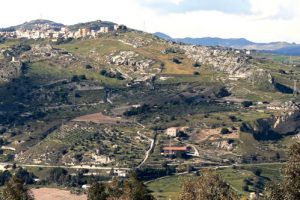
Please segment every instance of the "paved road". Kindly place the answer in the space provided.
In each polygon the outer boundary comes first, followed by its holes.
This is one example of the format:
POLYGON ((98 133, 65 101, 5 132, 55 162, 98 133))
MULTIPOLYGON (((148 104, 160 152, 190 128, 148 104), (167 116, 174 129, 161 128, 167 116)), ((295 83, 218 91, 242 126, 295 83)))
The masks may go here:
MULTIPOLYGON (((58 165, 48 165, 30 164, 17 164, 17 166, 26 167, 33 167, 50 168, 55 168, 60 167, 58 168, 73 169, 87 169, 104 170, 111 170, 113 168, 117 170, 130 170, 130 168, 126 168, 110 167, 102 167, 86 165, 76 165, 72 166, 58 165)), ((12 165, 12 163, 0 163, 0 169, 2 169, 6 166, 8 165, 12 165)))
POLYGON ((199 151, 198 150, 195 145, 189 144, 187 145, 190 146, 194 149, 194 153, 190 154, 187 154, 194 157, 199 157, 200 155, 199 151))
MULTIPOLYGON (((230 168, 234 166, 242 167, 251 166, 257 166, 274 165, 284 165, 287 163, 274 162, 276 163, 264 163, 248 164, 237 164, 229 165, 213 166, 206 166, 195 168, 198 170, 196 171, 201 171, 203 169, 219 169, 230 168)), ((164 176, 159 178, 144 182, 146 184, 148 184, 154 181, 164 179, 173 176, 177 176, 181 175, 188 174, 188 172, 182 172, 180 173, 176 173, 172 175, 164 176)), ((195 173, 194 171, 193 173, 195 173)))

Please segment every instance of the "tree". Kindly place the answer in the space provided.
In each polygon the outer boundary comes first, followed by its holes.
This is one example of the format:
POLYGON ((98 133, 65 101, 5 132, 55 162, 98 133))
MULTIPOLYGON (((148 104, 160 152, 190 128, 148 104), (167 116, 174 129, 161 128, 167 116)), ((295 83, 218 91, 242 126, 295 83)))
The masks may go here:
POLYGON ((231 95, 231 94, 227 89, 226 87, 222 87, 216 95, 218 98, 226 97, 231 95))
POLYGON ((0 171, 0 186, 2 186, 9 181, 11 177, 11 173, 7 170, 3 171, 0 171))
POLYGON ((88 200, 106 200, 108 197, 108 195, 106 191, 106 187, 103 183, 95 182, 97 183, 93 183, 91 187, 89 188, 88 193, 88 200))
POLYGON ((202 66, 201 65, 199 62, 195 62, 193 65, 193 67, 197 68, 202 66))
POLYGON ((229 134, 230 132, 228 128, 222 128, 220 132, 222 134, 229 134))
POLYGON ((285 193, 286 199, 292 199, 290 200, 296 199, 294 200, 299 199, 300 195, 300 147, 300 143, 295 143, 297 144, 292 145, 289 152, 289 160, 287 166, 284 171, 284 177, 285 177, 283 185, 285 186, 286 194, 285 193))
POLYGON ((68 171, 62 168, 53 168, 49 173, 48 177, 47 178, 48 181, 53 183, 62 184, 66 184, 68 180, 68 171))
POLYGON ((251 101, 246 101, 242 102, 242 105, 245 107, 249 107, 253 105, 253 102, 251 101))
POLYGON ((88 191, 88 200, 104 200, 108 199, 131 200, 154 200, 154 198, 150 193, 142 181, 140 181, 135 173, 133 173, 132 175, 131 173, 129 180, 125 181, 126 182, 121 182, 115 178, 114 178, 112 182, 107 184, 97 182, 92 184, 88 191))
POLYGON ((205 172, 198 177, 196 178, 188 178, 184 180, 183 185, 183 191, 181 194, 180 199, 183 200, 205 200, 203 199, 212 200, 238 200, 239 198, 226 182, 223 181, 220 176, 214 173, 207 171, 209 172, 205 172))
POLYGON ((260 176, 262 172, 262 170, 260 169, 256 169, 255 168, 254 173, 256 176, 260 176))
POLYGON ((21 168, 19 168, 16 173, 15 175, 16 177, 17 178, 21 180, 26 184, 33 184, 34 182, 35 175, 33 173, 29 172, 25 169, 21 168))
POLYGON ((181 64, 181 61, 179 59, 174 57, 173 59, 172 57, 172 61, 177 64, 181 64))
POLYGON ((155 199, 150 193, 147 188, 142 181, 140 181, 135 173, 132 173, 130 176, 129 180, 127 180, 124 184, 123 192, 124 190, 124 192, 120 199, 129 200, 153 200, 155 199))
POLYGON ((296 143, 290 147, 289 154, 289 160, 283 172, 284 178, 282 182, 270 183, 266 188, 264 193, 265 199, 266 200, 280 200, 284 199, 293 200, 298 200, 300 196, 300 164, 299 166, 300 160, 300 143, 296 143))
POLYGON ((24 184, 21 180, 14 176, 15 177, 12 177, 10 181, 6 184, 4 189, 3 190, 3 199, 8 200, 34 200, 33 194, 32 194, 28 188, 24 186, 24 184))

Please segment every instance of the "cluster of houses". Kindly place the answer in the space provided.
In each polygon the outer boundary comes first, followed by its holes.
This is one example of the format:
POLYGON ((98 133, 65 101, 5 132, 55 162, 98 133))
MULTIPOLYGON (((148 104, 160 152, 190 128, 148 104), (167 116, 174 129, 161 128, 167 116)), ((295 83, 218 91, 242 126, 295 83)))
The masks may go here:
POLYGON ((80 28, 76 31, 72 31, 67 28, 68 27, 56 28, 51 27, 48 25, 45 25, 41 26, 36 26, 36 28, 31 30, 25 29, 21 29, 14 31, 0 31, 0 36, 10 38, 17 38, 38 39, 50 39, 54 41, 58 39, 59 38, 75 38, 75 39, 87 37, 95 37, 100 34, 103 33, 113 32, 114 31, 127 30, 127 27, 123 25, 117 25, 102 27, 101 26, 99 30, 93 30, 89 28, 80 28))

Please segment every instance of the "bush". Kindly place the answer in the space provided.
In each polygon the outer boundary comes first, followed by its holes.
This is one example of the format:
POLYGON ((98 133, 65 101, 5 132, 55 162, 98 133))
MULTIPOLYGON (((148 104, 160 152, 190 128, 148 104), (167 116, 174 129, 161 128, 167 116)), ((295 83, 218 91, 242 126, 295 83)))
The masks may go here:
POLYGON ((238 119, 234 116, 229 116, 229 118, 232 122, 236 122, 237 120, 238 119))
POLYGON ((201 64, 197 62, 196 61, 193 65, 193 67, 197 68, 202 66, 201 65, 201 64))
POLYGON ((34 182, 35 175, 32 173, 27 171, 26 169, 21 168, 19 169, 18 169, 15 175, 18 179, 22 180, 25 184, 33 184, 34 182))
POLYGON ((92 69, 93 67, 89 64, 88 64, 84 67, 87 69, 92 69))
POLYGON ((286 74, 286 71, 281 69, 280 69, 277 71, 281 74, 286 74))
POLYGON ((70 80, 73 82, 80 82, 82 80, 87 80, 86 76, 84 75, 73 75, 72 79, 70 80))
POLYGON ((220 88, 219 92, 215 95, 219 98, 230 96, 232 94, 225 88, 227 87, 223 87, 221 88, 220 88))
POLYGON ((256 169, 254 172, 254 173, 256 176, 260 176, 262 172, 262 170, 260 169, 256 169))
POLYGON ((107 74, 107 70, 103 69, 101 69, 100 72, 101 75, 105 76, 107 74))
POLYGON ((173 59, 172 57, 172 61, 177 64, 181 64, 182 63, 179 59, 174 57, 173 59))
POLYGON ((0 135, 4 134, 7 130, 6 128, 0 128, 0 135))
POLYGON ((56 42, 54 43, 57 45, 65 44, 70 42, 74 39, 70 38, 66 38, 68 39, 62 38, 58 38, 56 42))
POLYGON ((119 72, 113 73, 114 72, 110 72, 104 69, 103 68, 100 72, 101 75, 109 78, 115 78, 119 80, 124 80, 124 79, 123 75, 119 72))
POLYGON ((249 190, 249 186, 248 185, 244 185, 242 188, 243 188, 243 191, 248 192, 249 190))
POLYGON ((230 132, 228 128, 222 128, 220 132, 222 134, 229 134, 230 132))
POLYGON ((199 75, 201 74, 197 71, 193 72, 193 75, 199 75))
POLYGON ((149 112, 150 112, 151 108, 151 106, 147 104, 145 104, 140 107, 136 108, 132 108, 129 110, 123 113, 124 116, 129 116, 127 117, 141 114, 145 114, 149 112))
POLYGON ((251 101, 246 101, 242 102, 242 105, 245 107, 249 107, 253 105, 253 102, 251 101))

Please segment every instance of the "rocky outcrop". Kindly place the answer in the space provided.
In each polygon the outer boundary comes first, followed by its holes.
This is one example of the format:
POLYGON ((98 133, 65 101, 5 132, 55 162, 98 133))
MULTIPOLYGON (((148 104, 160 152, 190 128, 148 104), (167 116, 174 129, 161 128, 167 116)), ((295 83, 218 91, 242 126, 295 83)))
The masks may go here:
POLYGON ((132 51, 122 51, 116 54, 111 54, 111 55, 107 57, 108 61, 109 64, 121 66, 128 66, 128 69, 135 71, 139 70, 140 71, 144 71, 150 68, 150 66, 154 64, 156 62, 150 59, 143 58, 138 54, 132 51))
POLYGON ((300 130, 300 106, 298 103, 292 102, 290 100, 290 102, 283 103, 282 108, 280 113, 281 114, 275 117, 275 122, 273 126, 274 131, 275 131, 282 134, 286 134, 295 133, 300 130))
MULTIPOLYGON (((130 37, 126 35, 125 36, 121 38, 123 39, 118 40, 124 44, 130 45, 131 46, 135 48, 139 48, 148 46, 153 43, 154 40, 156 40, 155 37, 151 37, 152 36, 148 35, 149 37, 143 37, 136 35, 134 36, 136 37, 130 37)), ((145 33, 141 33, 145 35, 147 34, 145 33)))
MULTIPOLYGON (((254 76, 252 75, 255 73, 265 74, 264 75, 268 74, 265 70, 259 69, 253 64, 251 62, 252 57, 248 55, 242 51, 228 48, 216 47, 197 46, 185 45, 179 45, 178 47, 184 50, 187 56, 194 61, 204 65, 210 65, 217 71, 224 72, 230 75, 232 79, 236 79, 240 78, 247 79, 254 76)), ((269 75, 267 77, 270 79, 269 75)))
POLYGON ((107 55, 107 60, 108 64, 113 65, 117 66, 116 67, 112 67, 112 70, 116 71, 122 74, 123 77, 127 79, 134 80, 139 80, 143 81, 151 79, 153 75, 153 71, 157 70, 152 68, 155 63, 155 61, 151 59, 145 58, 136 53, 132 51, 122 51, 117 53, 113 53, 108 56, 107 55))
POLYGON ((3 63, 0 63, 0 82, 8 82, 15 78, 16 78, 21 74, 21 70, 22 64, 19 62, 12 62, 8 63, 7 62, 3 63))
POLYGON ((300 130, 300 106, 298 103, 290 102, 286 102, 280 107, 275 109, 279 111, 277 116, 272 117, 264 119, 259 119, 253 122, 243 123, 241 127, 241 131, 245 132, 252 133, 256 139, 261 140, 268 140, 279 139, 286 135, 297 134, 300 130))

